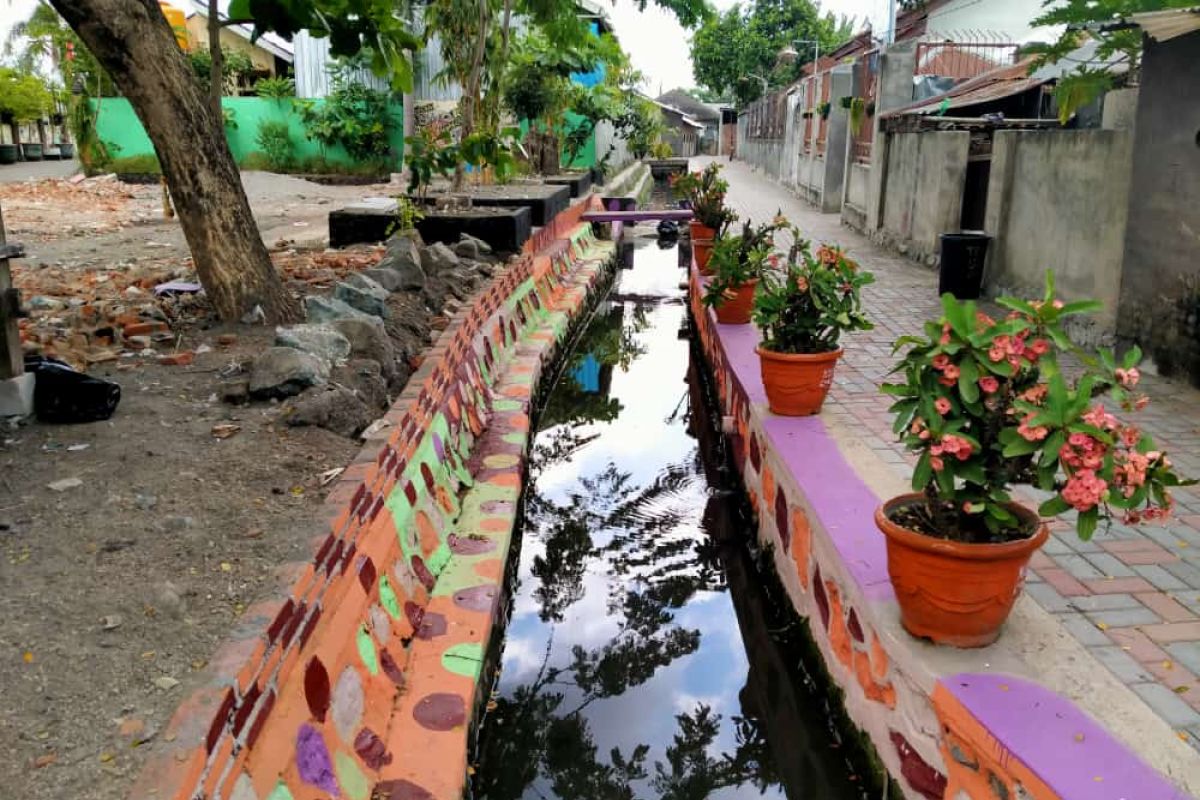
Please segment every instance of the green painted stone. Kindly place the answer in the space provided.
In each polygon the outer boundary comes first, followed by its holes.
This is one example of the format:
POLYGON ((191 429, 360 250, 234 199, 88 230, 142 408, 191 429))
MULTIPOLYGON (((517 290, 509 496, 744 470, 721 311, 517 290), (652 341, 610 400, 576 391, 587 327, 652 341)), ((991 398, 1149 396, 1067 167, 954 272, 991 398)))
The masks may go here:
POLYGON ((372 676, 378 675, 379 670, 379 665, 378 656, 375 643, 370 633, 363 626, 359 626, 356 636, 356 641, 359 654, 364 665, 372 676))
POLYGON ((367 777, 363 772, 354 758, 342 752, 338 752, 335 757, 335 771, 338 782, 345 796, 353 800, 368 800, 370 789, 370 785, 367 777))
POLYGON ((384 575, 380 577, 379 587, 380 601, 384 608, 391 617, 398 620, 401 614, 401 610, 397 595, 388 577, 384 575))
POLYGON ((447 671, 477 680, 481 670, 483 653, 481 645, 477 643, 460 643, 449 648, 442 654, 442 665, 447 671))
POLYGON ((281 780, 271 792, 267 799, 268 800, 294 800, 293 796, 288 787, 281 780))

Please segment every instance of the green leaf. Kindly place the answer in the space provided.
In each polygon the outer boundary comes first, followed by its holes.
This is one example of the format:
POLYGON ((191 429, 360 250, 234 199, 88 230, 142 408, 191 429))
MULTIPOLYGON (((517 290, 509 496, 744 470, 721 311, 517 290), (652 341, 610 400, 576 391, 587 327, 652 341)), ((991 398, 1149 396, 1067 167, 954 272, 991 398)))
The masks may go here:
POLYGON ((1059 495, 1056 495, 1041 504, 1038 509, 1039 515, 1043 517, 1055 517, 1071 509, 1071 505, 1059 495))
POLYGON ((1062 308, 1058 310, 1060 317, 1068 315, 1099 312, 1103 310, 1105 306, 1102 302, 1093 300, 1082 300, 1065 303, 1062 308))
POLYGON ((1080 539, 1084 541, 1089 541, 1092 537, 1098 525, 1099 517, 1098 507, 1094 507, 1079 514, 1077 524, 1077 533, 1080 539))
POLYGON ((1022 436, 1016 440, 1004 446, 1002 453, 1005 458, 1013 458, 1031 454, 1037 451, 1040 447, 1040 443, 1026 440, 1022 436))
POLYGON ((930 455, 927 450, 920 457, 914 470, 912 478, 912 487, 914 491, 923 492, 929 485, 933 473, 930 461, 930 455))
POLYGON ((955 333, 964 338, 969 337, 971 332, 970 321, 968 314, 968 307, 973 307, 973 303, 961 302, 950 293, 942 294, 942 304, 945 316, 955 333))
POLYGON ((974 403, 979 399, 980 391, 977 381, 979 376, 975 359, 967 357, 959 366, 960 372, 958 383, 958 389, 963 399, 969 403, 974 403))
POLYGON ((996 304, 1013 311, 1030 315, 1036 315, 1036 309, 1028 302, 1019 298, 1018 297, 1000 297, 995 300, 996 304))
POLYGON ((1064 431, 1060 430, 1055 430, 1044 442, 1042 448, 1042 454, 1038 464, 1041 466, 1049 466, 1057 460, 1061 449, 1066 440, 1066 435, 1064 431))

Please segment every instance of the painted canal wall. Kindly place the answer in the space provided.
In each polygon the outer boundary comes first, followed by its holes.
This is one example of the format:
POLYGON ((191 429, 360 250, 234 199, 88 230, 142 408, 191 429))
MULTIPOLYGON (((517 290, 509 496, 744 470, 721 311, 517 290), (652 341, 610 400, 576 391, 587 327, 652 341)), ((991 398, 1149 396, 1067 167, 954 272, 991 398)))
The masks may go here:
POLYGON ((515 261, 458 311, 385 419, 388 425, 374 436, 327 496, 328 533, 314 541, 312 560, 284 566, 278 596, 256 603, 209 664, 206 683, 180 706, 130 795, 136 799, 299 800, 334 797, 356 800, 414 800, 459 797, 467 775, 467 743, 483 693, 490 684, 484 658, 503 599, 503 579, 524 476, 531 397, 572 322, 611 269, 612 243, 596 241, 580 214, 599 200, 588 198, 558 216, 515 261))
MULTIPOLYGON (((1081 697, 1092 697, 1093 714, 1110 688, 1100 677, 1075 675, 1087 656, 1053 627, 1040 627, 1030 603, 1020 603, 1000 643, 972 652, 939 647, 915 640, 903 631, 887 569, 885 542, 872 517, 881 500, 908 490, 906 484, 874 457, 853 431, 841 429, 821 416, 796 419, 769 413, 755 351, 760 336, 754 325, 720 325, 701 303, 704 280, 692 266, 690 304, 702 347, 715 381, 733 456, 756 514, 758 539, 771 550, 776 570, 796 611, 809 621, 810 632, 831 679, 842 688, 845 708, 908 798, 934 800, 1134 800, 1181 800, 1190 796, 1129 750, 1139 733, 1136 723, 1107 718, 1103 726, 1077 705, 1081 697)), ((1172 731, 1145 737, 1139 751, 1183 785, 1198 785, 1194 752, 1183 762, 1145 742, 1173 742, 1172 731)))

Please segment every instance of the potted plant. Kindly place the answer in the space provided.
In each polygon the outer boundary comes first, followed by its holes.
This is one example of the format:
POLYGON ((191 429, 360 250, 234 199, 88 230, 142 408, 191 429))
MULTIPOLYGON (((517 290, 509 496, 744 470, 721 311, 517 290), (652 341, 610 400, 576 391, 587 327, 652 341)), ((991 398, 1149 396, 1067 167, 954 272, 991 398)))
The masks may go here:
POLYGON ((744 324, 750 321, 756 287, 766 267, 776 265, 779 259, 774 253, 774 233, 788 224, 785 218, 778 214, 772 222, 756 227, 747 220, 740 235, 722 237, 715 243, 710 264, 712 275, 707 284, 702 301, 707 307, 713 307, 718 321, 723 324, 744 324))
POLYGON ((1063 331, 1063 319, 1102 307, 1091 301, 1066 303, 1055 299, 1052 276, 1047 276, 1044 299, 1032 302, 1006 297, 996 301, 1012 312, 999 322, 978 311, 974 303, 942 295, 943 316, 927 325, 923 336, 901 337, 896 348, 909 347, 895 369, 905 380, 882 388, 894 398, 895 428, 907 449, 919 456, 911 482, 915 493, 892 498, 876 510, 876 522, 887 539, 888 565, 905 628, 914 635, 961 647, 984 646, 996 639, 1020 589, 1027 560, 1049 535, 1041 518, 1074 512, 1077 535, 1087 541, 1100 523, 1119 515, 1128 523, 1164 518, 1172 507, 1170 487, 1195 483, 1176 474, 1169 459, 1138 428, 1118 420, 1101 402, 1106 395, 1127 412, 1144 408, 1149 399, 1137 392, 1139 351, 1134 347, 1119 363, 1109 351, 1094 358, 1081 354, 1085 369, 1069 382, 1058 365, 1057 350, 1073 347, 1063 331), (1013 501, 1010 486, 1027 482, 1050 494, 1036 512, 1013 501))
POLYGON ((672 175, 668 180, 677 198, 687 201, 693 212, 693 218, 689 224, 693 254, 699 269, 706 274, 714 243, 737 217, 724 203, 729 184, 719 176, 722 165, 714 161, 705 167, 703 171, 672 175))
POLYGON ((840 248, 823 245, 813 254, 809 243, 793 229, 794 241, 781 274, 767 272, 754 302, 754 320, 762 332, 762 341, 756 350, 759 356, 763 383, 771 412, 782 415, 804 416, 818 413, 830 388, 837 361, 843 353, 838 340, 844 332, 874 328, 862 310, 860 292, 862 287, 875 281, 872 274, 861 270, 840 248))
POLYGON ((856 99, 851 95, 846 96, 842 96, 839 101, 841 108, 849 110, 854 99, 856 99))

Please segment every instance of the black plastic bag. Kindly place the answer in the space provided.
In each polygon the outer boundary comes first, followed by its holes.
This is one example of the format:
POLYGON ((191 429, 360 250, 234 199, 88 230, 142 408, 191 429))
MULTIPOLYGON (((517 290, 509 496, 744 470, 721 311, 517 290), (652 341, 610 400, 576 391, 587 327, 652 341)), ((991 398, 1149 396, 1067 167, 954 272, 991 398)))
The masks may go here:
POLYGON ((52 358, 40 356, 25 356, 25 370, 35 374, 34 407, 36 416, 40 421, 59 424, 92 422, 110 419, 120 402, 121 390, 118 384, 78 372, 64 362, 52 358))

